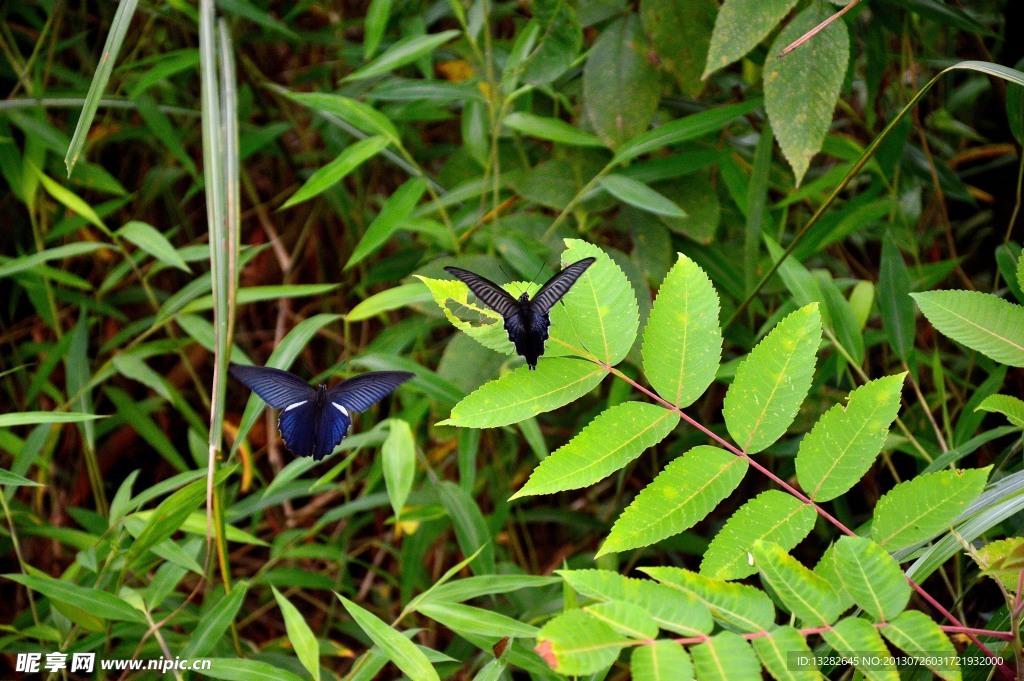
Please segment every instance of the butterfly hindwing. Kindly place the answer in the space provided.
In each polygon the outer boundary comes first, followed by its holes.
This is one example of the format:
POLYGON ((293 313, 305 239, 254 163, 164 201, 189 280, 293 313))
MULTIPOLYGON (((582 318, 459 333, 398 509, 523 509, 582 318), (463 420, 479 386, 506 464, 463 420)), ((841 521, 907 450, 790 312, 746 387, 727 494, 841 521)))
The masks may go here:
POLYGON ((480 301, 497 312, 506 319, 515 314, 519 308, 516 299, 498 285, 483 277, 464 269, 449 266, 444 269, 464 282, 480 301))
POLYGON ((414 377, 413 373, 400 371, 381 371, 368 373, 353 377, 331 388, 327 393, 327 400, 326 407, 333 409, 332 403, 339 403, 350 412, 362 412, 387 395, 394 391, 398 386, 414 377))
POLYGON ((313 455, 316 441, 318 418, 318 409, 315 398, 303 403, 297 403, 281 411, 278 424, 279 431, 288 449, 296 456, 303 457, 313 455))
POLYGON ((232 364, 229 368, 229 373, 242 382, 255 392, 270 406, 276 408, 286 408, 307 399, 311 403, 315 402, 316 396, 316 390, 296 375, 286 371, 269 367, 248 366, 232 364))
POLYGON ((582 259, 569 265, 546 282, 538 291, 531 300, 531 306, 534 312, 541 314, 546 314, 569 290, 595 260, 595 258, 591 257, 582 259))
POLYGON ((314 454, 314 459, 318 461, 331 454, 335 448, 348 433, 351 422, 350 412, 341 403, 328 401, 321 407, 317 416, 316 443, 314 454))

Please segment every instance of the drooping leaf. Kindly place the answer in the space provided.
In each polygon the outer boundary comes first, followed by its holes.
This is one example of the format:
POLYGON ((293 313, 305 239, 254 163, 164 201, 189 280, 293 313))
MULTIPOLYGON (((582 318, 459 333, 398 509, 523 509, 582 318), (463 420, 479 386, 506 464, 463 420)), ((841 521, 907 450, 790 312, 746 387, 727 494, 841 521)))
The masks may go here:
POLYGON ((839 601, 833 588, 828 582, 787 554, 783 548, 771 542, 759 541, 753 545, 752 552, 755 564, 763 579, 771 588, 778 598, 795 616, 813 626, 827 626, 836 620, 842 612, 838 608, 839 601))
POLYGON ((671 218, 686 218, 687 214, 676 204, 660 193, 643 183, 621 174, 611 174, 600 178, 598 182, 601 187, 611 195, 622 202, 644 211, 671 218))
POLYGON ((849 35, 844 21, 835 21, 799 48, 782 58, 777 57, 784 48, 816 26, 827 17, 830 10, 820 5, 813 5, 795 17, 777 36, 768 53, 763 74, 766 110, 782 152, 793 169, 797 186, 802 181, 812 158, 821 149, 837 103, 849 59, 849 35))
POLYGON ((813 501, 822 502, 836 498, 856 485, 873 463, 887 436, 889 426, 897 416, 905 372, 871 381, 851 392, 846 405, 837 404, 825 413, 801 442, 795 465, 800 486, 813 501))
POLYGON ((431 300, 431 293, 418 283, 402 284, 375 294, 359 302, 346 316, 346 320, 350 322, 361 321, 374 317, 382 313, 431 300))
POLYGON ((862 537, 843 536, 835 543, 835 558, 838 575, 842 581, 844 590, 852 596, 856 605, 874 617, 876 621, 890 621, 905 609, 911 594, 911 589, 899 565, 879 544, 862 537))
POLYGON ((495 570, 494 563, 494 547, 485 518, 476 501, 468 492, 458 485, 449 481, 442 481, 436 484, 436 489, 441 502, 452 523, 460 549, 466 557, 477 555, 478 559, 470 564, 475 574, 493 574, 495 570))
POLYGON ((919 610, 905 610, 879 630, 883 636, 906 653, 921 658, 922 665, 932 670, 935 675, 947 681, 960 681, 962 675, 959 666, 955 661, 958 657, 955 648, 947 636, 932 619, 919 610), (954 661, 953 667, 939 660, 954 661))
POLYGON ((344 269, 347 269, 357 264, 383 246, 393 234, 406 224, 427 187, 426 181, 421 178, 412 178, 395 190, 382 207, 380 212, 373 220, 354 249, 344 269))
POLYGON ((400 419, 391 419, 389 423, 389 434, 381 448, 382 463, 387 492, 396 518, 401 516, 403 507, 412 487, 416 469, 416 449, 411 429, 407 421, 400 419))
POLYGON ((719 9, 715 20, 703 78, 735 61, 743 56, 764 39, 794 7, 797 0, 726 0, 719 9))
POLYGON ((939 331, 950 338, 999 362, 1017 367, 1024 367, 1024 307, 986 293, 962 290, 945 290, 911 294, 928 321, 939 331))
POLYGON ((391 143, 398 143, 400 139, 399 132, 389 118, 368 104, 361 101, 333 93, 319 92, 288 92, 288 97, 308 107, 318 111, 336 116, 368 134, 385 136, 391 143))
POLYGON ((709 608, 713 617, 720 622, 744 632, 758 632, 768 630, 774 627, 775 609, 771 600, 764 591, 748 585, 709 578, 688 570, 672 567, 648 567, 639 569, 661 583, 694 597, 709 608))
POLYGON ((49 424, 75 423, 104 418, 107 416, 70 412, 29 411, 31 412, 16 412, 0 414, 0 428, 6 428, 24 425, 49 424))
POLYGON ((536 638, 538 632, 537 628, 491 610, 455 603, 423 603, 417 609, 422 613, 458 633, 466 632, 478 635, 500 637, 536 638))
POLYGON ((773 443, 787 431, 809 390, 815 364, 815 355, 821 336, 821 321, 817 305, 809 305, 788 315, 756 346, 737 368, 735 378, 724 399, 723 415, 729 432, 740 447, 749 454, 759 452, 773 443))
POLYGON ((719 321, 719 299, 707 275, 689 258, 679 253, 676 263, 665 277, 657 295, 644 332, 643 353, 644 371, 651 385, 664 399, 681 408, 689 406, 704 392, 713 380, 721 359, 722 337, 719 321))
POLYGON ((363 163, 371 158, 388 146, 389 141, 385 136, 377 135, 360 140, 347 147, 333 160, 326 165, 320 168, 282 205, 281 209, 286 209, 310 199, 325 191, 337 183, 363 163))
POLYGON ((878 300, 883 326, 891 347, 901 360, 906 361, 914 346, 915 314, 910 289, 911 285, 910 276, 903 258, 891 236, 887 235, 883 240, 879 269, 878 300))
POLYGON ((178 252, 167 239, 166 237, 149 224, 138 221, 130 221, 117 231, 118 236, 132 243, 152 256, 168 265, 187 272, 192 272, 187 264, 178 252))
POLYGON ((204 676, 225 681, 304 681, 303 677, 288 670, 280 668, 263 661, 240 658, 211 658, 211 668, 202 672, 204 676))
POLYGON ((368 611, 341 595, 336 593, 346 610, 364 632, 397 667, 414 681, 440 681, 438 674, 425 655, 413 642, 368 611))
POLYGON ((653 481, 637 495, 616 521, 597 556, 649 545, 685 530, 702 520, 739 485, 747 469, 747 461, 715 447, 700 445, 669 463, 653 481))
POLYGON ((528 136, 572 146, 587 147, 605 147, 604 143, 598 138, 592 134, 584 131, 560 119, 539 116, 525 112, 514 112, 506 116, 503 122, 505 126, 528 136))
POLYGON ((529 495, 546 494, 585 487, 622 468, 646 449, 663 440, 679 422, 678 414, 660 406, 637 402, 626 402, 617 405, 600 414, 571 440, 541 461, 526 483, 511 499, 529 495))
POLYGON ((817 515, 812 507, 803 503, 791 495, 778 490, 767 490, 745 504, 735 512, 718 532, 705 552, 700 568, 701 574, 714 578, 731 580, 746 577, 757 572, 757 568, 750 559, 749 554, 755 542, 761 540, 773 542, 786 551, 791 550, 811 532, 817 515))
POLYGON ((644 645, 634 649, 630 661, 630 670, 635 681, 689 681, 694 678, 693 666, 689 656, 682 645, 672 640, 658 640, 648 645, 644 645))
POLYGON ((872 525, 872 538, 889 552, 929 539, 947 529, 966 507, 980 495, 984 488, 991 466, 980 469, 965 469, 949 470, 920 475, 897 485, 880 499, 876 505, 872 525))
POLYGON ((214 605, 206 611, 196 626, 190 633, 188 643, 182 652, 182 656, 189 658, 204 657, 221 640, 235 618, 244 601, 248 586, 246 582, 242 581, 234 584, 229 593, 225 595, 214 605))
POLYGON ((57 579, 41 574, 26 574, 15 573, 2 575, 7 579, 16 582, 49 598, 82 610, 103 620, 145 623, 145 618, 143 614, 120 597, 96 587, 87 587, 61 579, 57 579))
POLYGON ((583 34, 577 14, 577 9, 573 4, 555 0, 535 0, 530 8, 539 25, 540 33, 538 43, 526 64, 523 80, 533 85, 541 85, 554 81, 569 69, 578 56, 583 44, 583 34))
POLYGON ((402 66, 416 61, 422 57, 430 54, 459 34, 459 30, 447 30, 434 34, 410 36, 398 41, 367 65, 345 77, 343 81, 348 82, 366 79, 384 75, 402 66))
POLYGON ((70 258, 101 250, 110 248, 109 244, 86 242, 75 242, 13 258, 6 258, 0 259, 0 278, 7 277, 32 269, 48 261, 53 260, 70 258))
POLYGON ((554 670, 563 675, 584 675, 596 673, 610 666, 618 657, 620 649, 630 641, 614 631, 611 627, 588 613, 578 609, 565 612, 548 621, 537 634, 538 646, 534 649, 554 670))
POLYGON ((794 654, 811 660, 812 652, 803 635, 792 626, 781 626, 772 630, 770 634, 753 639, 751 643, 761 663, 772 676, 779 681, 813 681, 822 678, 816 667, 794 668, 790 661, 794 654))
POLYGON ((722 631, 711 637, 705 642, 692 647, 691 653, 697 678, 711 680, 751 679, 760 678, 760 664, 749 642, 739 635, 730 631, 722 631))
POLYGON ((899 681, 900 676, 893 663, 888 649, 875 627, 867 620, 852 616, 844 619, 822 633, 822 638, 839 654, 864 663, 856 668, 863 673, 866 678, 872 681, 899 681), (873 662, 877 659, 877 664, 873 662))
POLYGON ((676 2, 672 0, 641 0, 640 12, 645 32, 649 36, 661 67, 674 76, 681 91, 688 95, 697 95, 702 88, 700 78, 706 59, 716 15, 717 3, 713 0, 690 0, 686 2, 676 2))

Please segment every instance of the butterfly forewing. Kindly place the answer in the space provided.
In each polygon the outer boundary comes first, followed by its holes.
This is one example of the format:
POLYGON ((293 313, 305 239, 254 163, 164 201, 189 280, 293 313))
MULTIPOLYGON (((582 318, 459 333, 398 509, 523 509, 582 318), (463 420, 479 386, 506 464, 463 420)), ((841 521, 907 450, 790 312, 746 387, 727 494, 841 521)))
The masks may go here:
POLYGON ((580 260, 568 266, 548 280, 538 291, 531 301, 531 306, 534 312, 542 314, 547 313, 569 290, 595 260, 593 257, 580 260))
POLYGON ((444 269, 465 283, 478 299, 505 318, 512 316, 519 310, 516 300, 511 295, 496 284, 476 274, 460 268, 449 266, 444 269))
POLYGON ((348 412, 362 412, 387 395, 394 391, 398 386, 414 377, 413 373, 398 371, 380 371, 360 375, 349 379, 331 388, 327 394, 327 403, 324 409, 337 411, 333 405, 335 403, 342 405, 348 412))
POLYGON ((242 382, 255 392, 270 406, 276 408, 286 408, 307 399, 310 404, 315 403, 316 395, 316 390, 300 378, 289 372, 269 367, 230 365, 229 371, 231 375, 242 382))

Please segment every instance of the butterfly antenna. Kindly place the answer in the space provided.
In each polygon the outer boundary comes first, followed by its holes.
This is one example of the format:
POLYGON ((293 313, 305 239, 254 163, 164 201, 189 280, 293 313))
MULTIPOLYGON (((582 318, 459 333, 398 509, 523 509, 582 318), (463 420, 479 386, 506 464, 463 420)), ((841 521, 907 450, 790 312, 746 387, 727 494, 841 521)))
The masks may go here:
MULTIPOLYGON (((497 264, 500 270, 502 271, 506 278, 509 282, 514 284, 514 278, 509 275, 500 264, 500 262, 497 264)), ((522 294, 522 290, 517 293, 522 294)))

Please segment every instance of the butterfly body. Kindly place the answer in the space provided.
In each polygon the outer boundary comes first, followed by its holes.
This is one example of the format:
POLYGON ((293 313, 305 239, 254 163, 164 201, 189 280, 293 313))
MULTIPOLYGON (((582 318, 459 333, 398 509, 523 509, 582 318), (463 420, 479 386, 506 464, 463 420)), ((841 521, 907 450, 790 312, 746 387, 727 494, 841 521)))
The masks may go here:
POLYGON ((330 388, 324 383, 314 388, 297 376, 286 371, 269 367, 231 365, 230 373, 253 390, 270 406, 281 409, 278 426, 280 434, 286 445, 296 456, 312 456, 316 461, 328 456, 347 434, 352 422, 351 412, 362 412, 390 393, 403 383, 413 377, 412 373, 391 371, 372 372, 351 378, 330 388))
POLYGON ((586 258, 568 266, 545 283, 531 299, 525 292, 517 299, 492 282, 476 274, 457 267, 445 267, 447 271, 463 281, 480 301, 503 316, 505 329, 518 354, 525 358, 529 369, 534 370, 539 358, 543 353, 550 325, 549 311, 558 302, 593 262, 595 258, 586 258))

